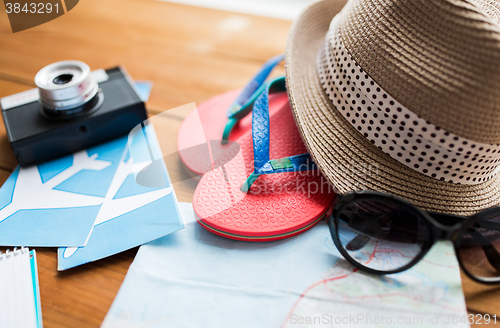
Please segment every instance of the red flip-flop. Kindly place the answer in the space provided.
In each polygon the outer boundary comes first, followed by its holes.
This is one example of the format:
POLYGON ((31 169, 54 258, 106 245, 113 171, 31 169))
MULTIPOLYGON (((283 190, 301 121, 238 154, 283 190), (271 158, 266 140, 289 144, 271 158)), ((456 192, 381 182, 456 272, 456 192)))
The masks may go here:
MULTIPOLYGON (((296 125, 288 102, 273 103, 269 101, 268 92, 285 91, 285 81, 283 77, 266 84, 266 89, 255 102, 252 115, 252 130, 245 133, 236 140, 240 147, 238 154, 231 160, 205 174, 197 186, 193 199, 193 205, 198 222, 211 232, 231 239, 254 241, 268 241, 286 238, 300 233, 310 228, 323 217, 335 196, 326 180, 317 169, 306 150, 296 125), (268 110, 274 106, 281 106, 273 109, 275 113, 271 118, 268 110)), ((279 94, 286 96, 285 92, 279 94)))
MULTIPOLYGON (((197 106, 197 110, 190 113, 183 122, 178 133, 177 144, 180 157, 188 173, 195 177, 200 176, 212 169, 213 159, 211 155, 210 143, 217 140, 217 152, 224 152, 225 148, 229 148, 230 143, 225 143, 221 145, 221 141, 232 141, 236 140, 251 129, 251 119, 248 115, 251 111, 255 101, 263 91, 265 81, 273 69, 284 59, 284 55, 279 55, 268 60, 261 69, 243 89, 231 91, 217 96, 197 106)), ((276 106, 271 109, 282 107, 279 105, 285 101, 285 97, 280 96, 270 102, 276 102, 276 106)), ((274 115, 274 111, 272 110, 270 116, 274 115)))

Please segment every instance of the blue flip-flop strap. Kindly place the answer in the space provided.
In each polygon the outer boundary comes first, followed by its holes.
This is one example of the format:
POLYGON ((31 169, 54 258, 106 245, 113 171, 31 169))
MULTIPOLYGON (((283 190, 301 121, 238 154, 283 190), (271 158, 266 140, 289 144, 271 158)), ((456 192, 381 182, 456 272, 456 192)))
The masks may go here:
POLYGON ((247 179, 240 190, 247 193, 251 186, 260 175, 288 172, 305 171, 312 170, 317 168, 308 153, 271 160, 269 157, 270 141, 269 96, 270 93, 286 91, 285 78, 280 77, 266 84, 265 90, 254 103, 252 115, 252 130, 254 154, 254 171, 247 179))
POLYGON ((228 118, 223 134, 222 139, 223 141, 227 141, 232 130, 238 121, 250 113, 251 110, 255 101, 265 89, 265 85, 264 83, 271 72, 280 62, 284 60, 284 54, 280 54, 266 61, 259 71, 244 88, 235 101, 230 106, 226 114, 228 118))

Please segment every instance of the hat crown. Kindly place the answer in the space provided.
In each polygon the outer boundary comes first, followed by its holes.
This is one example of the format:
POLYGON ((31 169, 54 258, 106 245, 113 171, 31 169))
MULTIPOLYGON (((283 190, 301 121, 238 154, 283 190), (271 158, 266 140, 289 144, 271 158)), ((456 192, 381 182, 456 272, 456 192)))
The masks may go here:
POLYGON ((362 69, 382 88, 395 99, 420 117, 449 132, 474 141, 500 145, 500 4, 491 1, 441 0, 351 0, 343 10, 340 20, 340 31, 345 48, 362 69))

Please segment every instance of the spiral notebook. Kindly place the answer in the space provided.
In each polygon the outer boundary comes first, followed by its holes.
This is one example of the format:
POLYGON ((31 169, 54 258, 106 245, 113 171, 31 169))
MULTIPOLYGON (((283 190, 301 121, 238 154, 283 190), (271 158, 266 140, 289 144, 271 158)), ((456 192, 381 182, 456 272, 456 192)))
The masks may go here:
POLYGON ((36 256, 35 250, 30 250, 25 248, 0 253, 0 327, 5 328, 42 328, 42 322, 36 256))

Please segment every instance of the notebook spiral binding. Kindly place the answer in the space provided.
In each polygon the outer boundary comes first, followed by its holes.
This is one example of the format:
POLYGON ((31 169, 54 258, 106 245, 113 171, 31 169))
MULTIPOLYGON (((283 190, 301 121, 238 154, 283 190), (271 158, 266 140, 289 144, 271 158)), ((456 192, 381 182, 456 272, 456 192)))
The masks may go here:
POLYGON ((12 256, 17 256, 20 254, 24 254, 30 251, 28 250, 30 249, 23 247, 20 249, 19 250, 16 246, 13 251, 7 249, 5 253, 0 252, 0 261, 9 259, 12 256))

